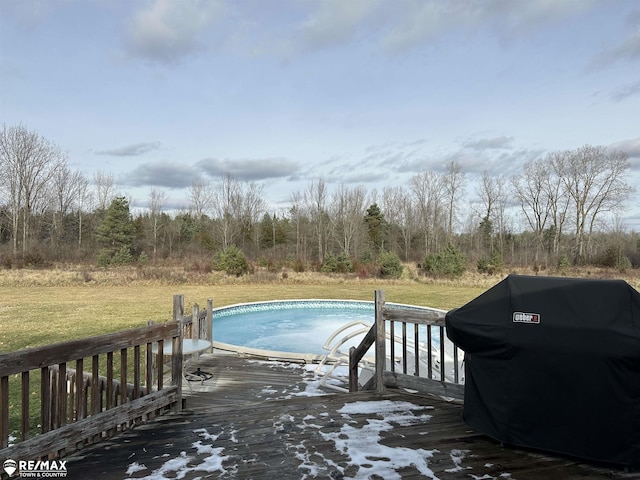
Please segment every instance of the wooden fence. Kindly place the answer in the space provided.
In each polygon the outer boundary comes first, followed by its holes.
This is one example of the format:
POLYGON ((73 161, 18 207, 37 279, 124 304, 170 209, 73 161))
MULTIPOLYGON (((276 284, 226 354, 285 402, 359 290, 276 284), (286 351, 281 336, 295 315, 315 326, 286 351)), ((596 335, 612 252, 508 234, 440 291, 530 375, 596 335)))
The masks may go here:
POLYGON ((441 311, 410 308, 390 308, 386 305, 384 291, 376 290, 375 295, 375 323, 357 347, 351 347, 349 354, 349 391, 359 390, 358 372, 360 363, 369 349, 375 344, 375 373, 362 389, 376 389, 381 392, 387 387, 405 388, 452 398, 463 399, 464 393, 463 379, 460 373, 463 359, 462 352, 446 338, 444 318, 445 314, 441 311), (438 341, 434 343, 434 328, 438 333, 438 341), (387 338, 389 338, 389 348, 387 348, 387 338), (387 336, 387 323, 390 330, 387 336), (398 342, 401 346, 398 352, 398 342))
POLYGON ((24 350, 0 355, 0 458, 52 459, 115 434, 160 413, 168 408, 179 410, 182 406, 182 346, 183 328, 179 322, 171 322, 114 333, 24 350), (168 341, 172 342, 171 370, 170 385, 165 385, 164 374, 154 375, 154 363, 164 365, 164 344, 168 341), (19 424, 10 424, 9 409, 20 409, 19 424))

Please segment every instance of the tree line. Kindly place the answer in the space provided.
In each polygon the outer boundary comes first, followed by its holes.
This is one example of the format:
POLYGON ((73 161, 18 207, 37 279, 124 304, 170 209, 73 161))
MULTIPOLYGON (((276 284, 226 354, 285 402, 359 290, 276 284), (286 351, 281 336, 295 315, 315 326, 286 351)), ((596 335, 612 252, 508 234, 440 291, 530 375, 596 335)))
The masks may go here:
POLYGON ((381 191, 368 191, 362 186, 341 185, 331 193, 322 178, 311 181, 304 190, 293 193, 287 210, 270 211, 259 183, 239 181, 229 174, 212 184, 195 178, 189 190, 189 208, 176 213, 166 213, 167 194, 154 187, 150 192, 146 209, 132 215, 127 198, 118 192, 112 176, 99 171, 90 180, 83 172, 70 170, 68 156, 54 143, 22 125, 3 126, 0 135, 0 252, 5 267, 58 261, 93 262, 103 265, 171 260, 198 264, 205 268, 229 252, 239 253, 251 264, 277 269, 285 266, 299 270, 352 271, 369 275, 387 254, 404 262, 416 262, 427 269, 452 255, 472 269, 491 270, 504 264, 537 266, 547 268, 573 264, 596 264, 626 268, 640 266, 640 239, 636 232, 629 231, 618 221, 633 188, 626 182, 630 167, 626 153, 588 145, 573 150, 554 152, 526 163, 520 174, 511 178, 484 173, 474 192, 468 192, 469 179, 461 164, 452 160, 443 171, 428 171, 412 176, 407 185, 386 187, 381 191), (475 194, 476 201, 468 202, 469 194, 475 194))

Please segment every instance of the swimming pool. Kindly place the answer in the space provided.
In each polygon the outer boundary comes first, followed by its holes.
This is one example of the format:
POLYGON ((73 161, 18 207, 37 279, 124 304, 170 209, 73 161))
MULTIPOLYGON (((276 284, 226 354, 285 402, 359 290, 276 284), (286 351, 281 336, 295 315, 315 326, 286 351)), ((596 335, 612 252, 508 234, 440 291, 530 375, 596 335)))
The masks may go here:
MULTIPOLYGON (((328 337, 340 327, 352 321, 361 320, 373 325, 374 319, 374 302, 337 300, 291 300, 250 303, 218 308, 213 310, 213 336, 215 341, 242 347, 272 351, 311 354, 321 354, 326 353, 323 346, 328 337)), ((352 343, 357 344, 360 339, 354 339, 352 343)))

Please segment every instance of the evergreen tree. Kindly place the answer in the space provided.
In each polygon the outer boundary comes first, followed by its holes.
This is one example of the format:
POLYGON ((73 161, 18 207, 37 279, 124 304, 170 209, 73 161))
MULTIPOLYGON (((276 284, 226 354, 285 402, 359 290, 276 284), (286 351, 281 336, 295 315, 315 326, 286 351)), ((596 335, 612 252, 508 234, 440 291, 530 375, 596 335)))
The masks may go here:
POLYGON ((136 234, 135 226, 130 211, 128 202, 125 197, 116 197, 112 202, 107 210, 103 220, 96 230, 96 238, 98 242, 102 247, 98 260, 99 264, 105 266, 114 263, 130 263, 132 259, 131 254, 136 234))
POLYGON ((367 210, 364 220, 367 227, 367 232, 370 240, 375 248, 376 251, 381 251, 384 246, 384 242, 388 227, 387 223, 382 212, 376 203, 373 203, 367 210))

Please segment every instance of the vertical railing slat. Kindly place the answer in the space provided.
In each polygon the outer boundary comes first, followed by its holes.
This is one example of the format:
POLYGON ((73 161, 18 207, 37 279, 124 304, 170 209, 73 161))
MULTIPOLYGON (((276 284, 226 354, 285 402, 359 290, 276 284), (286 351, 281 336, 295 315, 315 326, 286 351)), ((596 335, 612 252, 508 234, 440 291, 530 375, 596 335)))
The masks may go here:
POLYGON ((152 393, 153 389, 153 349, 153 343, 146 343, 146 353, 145 378, 146 394, 148 395, 152 393))
POLYGON ((395 372, 395 324, 394 320, 389 322, 390 340, 390 367, 392 372, 395 372))
POLYGON ((107 381, 106 390, 106 409, 108 410, 114 407, 114 375, 113 352, 111 351, 107 353, 106 362, 107 375, 106 383, 107 381))
POLYGON ((414 349, 415 353, 414 366, 414 375, 419 377, 420 371, 420 355, 419 332, 419 328, 418 324, 414 324, 414 349))
POLYGON ((30 375, 29 370, 21 373, 21 438, 24 442, 29 436, 29 431, 30 399, 30 375))
POLYGON ((459 367, 458 350, 457 346, 454 345, 453 349, 454 369, 454 383, 459 383, 459 367))
POLYGON ((439 336, 440 344, 439 348, 440 352, 440 380, 444 382, 445 380, 445 353, 444 338, 445 336, 444 331, 444 327, 439 327, 439 336))
POLYGON ((433 357, 432 334, 432 325, 427 325, 427 351, 428 359, 427 368, 428 366, 427 378, 432 379, 433 377, 433 357))
POLYGON ((182 407, 182 387, 183 371, 182 336, 173 337, 172 350, 172 385, 177 386, 177 400, 175 410, 179 411, 182 407))
POLYGON ((92 367, 91 390, 91 413, 96 414, 100 412, 102 403, 101 401, 102 393, 100 386, 99 371, 99 355, 92 355, 92 367))
POLYGON ((156 356, 156 363, 158 372, 157 387, 158 392, 163 389, 164 364, 164 351, 163 353, 164 345, 164 340, 160 340, 157 342, 158 348, 158 352, 156 356))
POLYGON ((0 443, 2 448, 6 448, 8 446, 9 426, 9 376, 2 376, 0 379, 0 404, 1 408, 0 423, 0 443))
POLYGON ((127 384, 128 362, 128 352, 127 348, 123 348, 120 352, 120 404, 125 404, 127 401, 127 384))
POLYGON ((66 377, 67 373, 66 363, 65 362, 58 364, 58 376, 57 380, 58 384, 58 399, 57 403, 58 411, 57 417, 58 421, 58 427, 63 426, 67 424, 67 381, 66 377))
POLYGON ((403 374, 407 374, 407 323, 403 321, 402 324, 402 360, 403 374))
POLYGON ((140 397, 141 375, 141 357, 140 346, 136 345, 134 348, 134 360, 133 369, 134 367, 133 376, 134 374, 133 383, 133 388, 132 399, 136 399, 140 397))
POLYGON ((50 430, 51 422, 51 406, 52 402, 51 395, 51 383, 50 370, 48 366, 41 367, 41 432, 45 433, 50 430))
POLYGON ((76 415, 76 419, 79 420, 85 418, 86 414, 85 410, 86 400, 86 392, 84 386, 85 385, 84 378, 84 359, 81 358, 76 361, 76 403, 75 407, 76 415))
POLYGON ((380 290, 375 290, 375 321, 376 329, 375 362, 375 372, 376 390, 379 392, 383 392, 385 388, 383 380, 383 373, 386 362, 386 342, 385 321, 382 314, 385 302, 384 291, 380 290))

